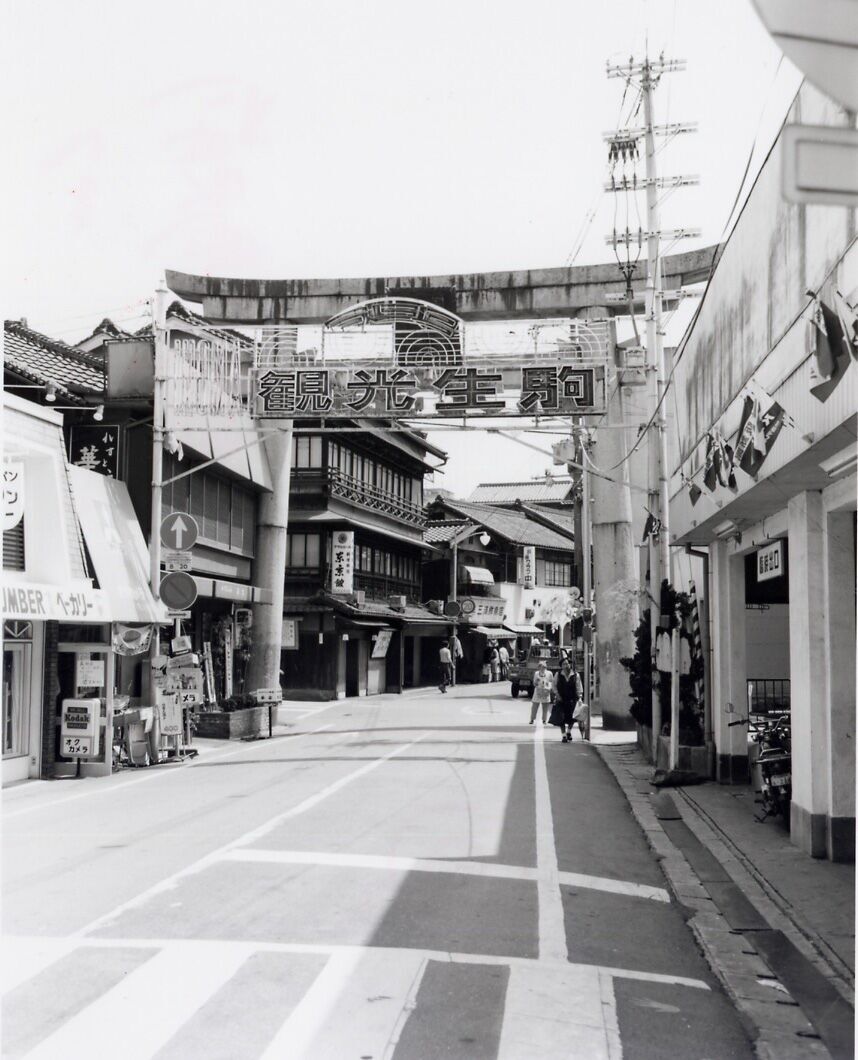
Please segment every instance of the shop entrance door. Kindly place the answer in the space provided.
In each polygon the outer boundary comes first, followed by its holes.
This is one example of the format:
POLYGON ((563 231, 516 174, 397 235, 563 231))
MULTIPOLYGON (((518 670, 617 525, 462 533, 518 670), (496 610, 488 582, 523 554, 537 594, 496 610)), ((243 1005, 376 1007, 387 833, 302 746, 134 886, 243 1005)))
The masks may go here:
MULTIPOLYGON (((59 719, 63 699, 99 698, 102 704, 97 756, 81 761, 81 774, 85 776, 110 775, 112 770, 114 655, 107 643, 67 642, 59 643, 57 665, 59 688, 57 703, 57 715, 59 719)), ((57 733, 57 776, 73 775, 77 768, 76 760, 59 757, 59 727, 57 733)))
POLYGON ((346 644, 346 696, 358 696, 360 689, 360 669, 359 665, 360 655, 360 641, 356 639, 350 639, 346 644))
POLYGON ((30 701, 30 681, 32 644, 27 642, 6 642, 3 648, 2 729, 3 784, 25 779, 29 776, 31 706, 30 701))

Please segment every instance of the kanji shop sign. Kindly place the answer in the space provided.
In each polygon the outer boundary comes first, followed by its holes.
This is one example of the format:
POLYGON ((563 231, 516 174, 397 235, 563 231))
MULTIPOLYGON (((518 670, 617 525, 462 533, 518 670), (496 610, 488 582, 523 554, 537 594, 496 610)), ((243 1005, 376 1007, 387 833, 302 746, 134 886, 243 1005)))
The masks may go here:
POLYGON ((757 566, 757 582, 764 581, 780 577, 784 574, 785 568, 784 559, 783 540, 778 540, 758 550, 756 554, 757 566))
POLYGON ((3 532, 9 531, 19 524, 24 514, 24 466, 22 462, 16 461, 4 461, 3 466, 3 532))
POLYGON ((331 592, 335 594, 353 594, 354 568, 354 531, 335 531, 333 537, 332 561, 331 566, 331 592))
POLYGON ((77 425, 71 428, 69 450, 69 461, 73 465, 111 477, 118 478, 119 425, 98 425, 77 425))
POLYGON ((524 546, 522 551, 521 574, 521 583, 524 588, 534 588, 536 584, 536 551, 535 546, 524 546))
POLYGON ((452 367, 358 367, 269 369, 258 373, 254 414, 259 417, 294 417, 311 415, 331 417, 376 416, 384 419, 427 416, 523 416, 586 415, 605 412, 605 366, 571 361, 518 367, 503 363, 464 364, 452 367))

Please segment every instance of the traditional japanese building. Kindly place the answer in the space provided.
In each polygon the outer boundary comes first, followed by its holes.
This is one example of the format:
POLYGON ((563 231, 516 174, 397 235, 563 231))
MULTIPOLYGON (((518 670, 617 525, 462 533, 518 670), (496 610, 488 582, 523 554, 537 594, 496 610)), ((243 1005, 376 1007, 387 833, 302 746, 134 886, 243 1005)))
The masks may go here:
POLYGON ((511 646, 523 647, 535 636, 548 636, 569 645, 576 631, 565 611, 569 595, 578 583, 574 551, 574 528, 571 513, 521 504, 513 508, 439 498, 427 508, 426 542, 441 550, 441 555, 429 559, 424 569, 424 596, 439 600, 439 607, 454 600, 458 606, 457 631, 465 654, 457 673, 462 680, 478 680, 485 648, 491 640, 505 641, 511 646))
POLYGON ((447 457, 418 431, 382 431, 356 421, 343 430, 315 431, 311 421, 298 421, 293 441, 282 660, 284 695, 295 698, 332 698, 392 691, 437 681, 437 651, 450 626, 443 615, 422 605, 422 567, 425 556, 436 551, 424 541, 423 479, 447 457))

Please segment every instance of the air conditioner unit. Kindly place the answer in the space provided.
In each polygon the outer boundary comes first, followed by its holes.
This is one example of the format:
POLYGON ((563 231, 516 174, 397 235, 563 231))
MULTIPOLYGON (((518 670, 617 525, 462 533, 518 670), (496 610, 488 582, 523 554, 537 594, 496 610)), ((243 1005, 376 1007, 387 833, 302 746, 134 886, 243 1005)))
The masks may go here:
POLYGON ((391 609, 404 611, 407 603, 407 597, 403 595, 391 595, 388 600, 388 604, 391 609))
POLYGON ((441 600, 433 600, 435 599, 427 601, 427 609, 432 613, 436 615, 442 615, 444 602, 441 600))
POLYGON ((366 599, 366 595, 364 590, 356 590, 353 594, 354 605, 360 607, 364 605, 366 599))

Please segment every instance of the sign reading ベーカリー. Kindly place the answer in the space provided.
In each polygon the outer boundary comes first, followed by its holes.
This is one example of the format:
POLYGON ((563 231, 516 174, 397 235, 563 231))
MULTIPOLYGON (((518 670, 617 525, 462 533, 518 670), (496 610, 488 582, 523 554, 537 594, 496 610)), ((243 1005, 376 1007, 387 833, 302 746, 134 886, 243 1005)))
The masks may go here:
POLYGON ((784 572, 784 561, 783 540, 778 540, 765 547, 758 550, 756 554, 757 560, 757 582, 773 579, 782 576, 784 572))
POLYGON ((353 594, 354 570, 354 531, 334 531, 333 538, 331 573, 331 592, 335 594, 353 594))

